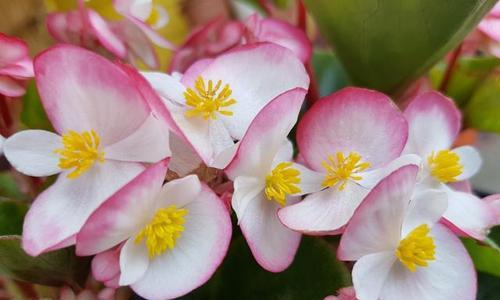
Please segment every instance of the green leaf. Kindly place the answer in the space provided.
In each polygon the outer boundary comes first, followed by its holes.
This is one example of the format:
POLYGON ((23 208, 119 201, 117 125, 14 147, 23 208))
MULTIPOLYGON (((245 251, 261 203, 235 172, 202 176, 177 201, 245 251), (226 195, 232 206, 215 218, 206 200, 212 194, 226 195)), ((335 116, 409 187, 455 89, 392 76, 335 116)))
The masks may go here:
POLYGON ((475 241, 471 239, 462 239, 462 240, 470 255, 472 259, 477 270, 483 272, 500 277, 500 251, 487 246, 480 245, 475 241))
MULTIPOLYGON (((476 90, 481 85, 491 72, 500 65, 500 59, 493 57, 482 56, 484 57, 465 57, 460 59, 457 63, 447 89, 446 94, 450 97, 455 100, 458 105, 462 106, 466 105, 476 90)), ((442 61, 430 70, 430 79, 434 88, 438 89, 442 81, 447 64, 442 61)))
POLYGON ((27 91, 23 98, 23 109, 21 113, 21 122, 26 126, 31 129, 36 129, 53 130, 50 122, 41 103, 40 98, 35 84, 33 81, 28 84, 27 91))
POLYGON ((323 36, 334 48, 354 84, 390 93, 400 91, 438 62, 446 53, 456 47, 494 5, 497 0, 456 0, 452 1, 416 0, 305 0, 306 5, 318 24, 323 36))
POLYGON ((22 234, 22 229, 24 217, 29 207, 24 203, 8 200, 4 200, 0 199, 0 235, 22 234))
POLYGON ((474 128, 484 131, 500 133, 500 87, 500 76, 496 74, 492 74, 481 86, 474 94, 467 106, 465 112, 465 117, 467 125, 474 128))
POLYGON ((236 299, 241 300, 260 299, 273 300, 283 299, 292 300, 315 299, 323 299, 325 296, 335 294, 336 290, 342 287, 350 285, 350 275, 345 265, 336 259, 334 248, 328 243, 320 238, 304 237, 293 264, 286 270, 280 273, 267 272, 256 263, 243 238, 239 237, 234 239, 227 257, 215 276, 204 286, 182 299, 196 299, 231 300, 236 299))
POLYGON ((27 200, 28 197, 23 193, 21 191, 17 183, 10 172, 0 172, 0 197, 3 197, 11 199, 22 200, 27 200))
POLYGON ((54 286, 67 285, 77 289, 81 287, 85 281, 88 275, 90 263, 90 258, 77 257, 74 253, 74 247, 66 248, 41 255, 37 257, 31 257, 24 252, 21 247, 21 236, 0 236, 0 274, 10 278, 37 284, 54 286))
POLYGON ((335 55, 330 52, 318 51, 313 54, 312 61, 315 77, 319 87, 319 92, 321 97, 325 96, 342 88, 349 85, 349 80, 347 75, 344 69, 335 55))

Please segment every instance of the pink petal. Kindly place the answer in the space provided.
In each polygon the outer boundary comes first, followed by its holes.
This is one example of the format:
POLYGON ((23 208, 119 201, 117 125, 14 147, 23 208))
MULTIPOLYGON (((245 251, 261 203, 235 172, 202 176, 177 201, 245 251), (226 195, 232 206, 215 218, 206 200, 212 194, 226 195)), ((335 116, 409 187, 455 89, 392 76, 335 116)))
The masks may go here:
POLYGON ((120 37, 115 34, 112 30, 111 26, 96 12, 92 10, 84 10, 88 13, 86 15, 88 19, 89 25, 93 31, 96 37, 103 46, 105 48, 109 51, 115 55, 120 58, 125 58, 127 54, 126 46, 120 37))
POLYGON ((371 191, 356 211, 344 232, 337 253, 340 260, 357 260, 363 256, 378 252, 393 251, 397 246, 401 237, 401 229, 405 216, 417 179, 418 167, 414 165, 409 165, 400 168, 384 179, 371 191))
POLYGON ((257 115, 250 125, 246 133, 241 142, 235 157, 231 163, 226 169, 226 174, 232 179, 238 176, 251 176, 260 178, 266 175, 270 170, 273 161, 276 155, 287 138, 287 136, 295 124, 297 120, 303 100, 307 91, 301 88, 296 88, 280 95, 267 104, 257 115))
POLYGON ((103 282, 110 280, 120 274, 119 259, 120 253, 119 248, 114 248, 103 252, 99 253, 92 259, 91 268, 92 272, 92 276, 97 280, 103 282))
POLYGON ((107 161, 101 164, 97 162, 93 167, 76 179, 66 179, 67 171, 62 173, 54 184, 39 195, 32 205, 25 218, 23 230, 23 249, 29 254, 35 256, 44 252, 80 231, 88 218, 104 201, 140 173, 144 168, 141 164, 113 161, 107 161))
POLYGON ((461 116, 459 111, 454 104, 452 100, 436 92, 431 91, 421 94, 414 99, 405 110, 404 114, 408 121, 409 127, 409 133, 408 142, 405 148, 405 153, 412 153, 420 155, 423 159, 427 159, 431 152, 440 150, 449 149, 457 136, 461 125, 461 116))
POLYGON ((500 20, 497 18, 486 18, 482 20, 478 26, 478 29, 483 33, 496 42, 500 42, 500 20))
POLYGON ((113 30, 124 42, 128 48, 128 55, 130 61, 137 65, 136 60, 143 62, 147 66, 152 69, 157 69, 159 66, 159 59, 153 45, 146 35, 138 28, 132 23, 126 19, 124 20, 113 24, 113 30))
MULTIPOLYGON (((194 86, 194 84, 199 75, 215 60, 213 59, 209 59, 205 58, 196 61, 185 71, 181 79, 181 83, 185 86, 190 87, 194 86)), ((181 98, 184 99, 184 97, 181 98)))
POLYGON ((226 254, 231 237, 231 222, 228 212, 224 205, 218 198, 207 186, 203 185, 199 196, 185 206, 188 212, 185 218, 185 229, 180 238, 177 239, 175 247, 152 260, 144 276, 137 282, 131 285, 132 289, 142 297, 150 299, 170 299, 182 296, 205 283, 213 274, 226 254))
POLYGON ((352 151, 359 153, 365 161, 369 162, 372 168, 377 168, 384 165, 399 156, 407 140, 407 125, 403 116, 387 96, 378 92, 359 88, 346 88, 321 99, 305 114, 298 126, 297 133, 297 141, 301 155, 312 169, 319 171, 324 171, 320 163, 330 155, 335 155, 338 151, 347 154, 352 151))
POLYGON ((448 199, 448 208, 444 214, 444 218, 463 232, 472 237, 481 240, 485 238, 488 230, 494 222, 495 217, 493 212, 487 203, 472 194, 456 191, 455 191, 447 187, 443 190, 447 193, 448 199))
POLYGON ((154 212, 154 201, 161 188, 166 173, 167 165, 167 161, 161 161, 145 170, 115 193, 107 200, 88 218, 77 236, 76 250, 79 255, 90 255, 98 253, 108 249, 116 245, 134 235, 144 224, 148 222, 154 212))
POLYGON ((10 97, 19 97, 25 94, 25 88, 22 83, 8 76, 2 75, 0 75, 0 95, 4 95, 10 97))
MULTIPOLYGON (((293 231, 285 227, 279 220, 276 214, 280 206, 276 202, 268 200, 262 190, 261 193, 247 204, 242 218, 239 222, 242 232, 257 262, 265 269, 271 272, 280 272, 286 269, 292 262, 294 258, 300 242, 301 234, 293 231)), ((289 198, 287 201, 293 203, 297 201, 289 198)))
POLYGON ((461 241, 448 230, 437 223, 431 230, 431 234, 434 240, 436 247, 436 251, 435 260, 429 261, 429 265, 425 267, 420 267, 413 273, 397 261, 393 266, 379 295, 380 299, 400 299, 411 300, 434 299, 450 299, 471 300, 476 299, 477 285, 476 274, 471 260, 461 241))
POLYGON ((23 41, 19 39, 14 37, 8 36, 0 32, 0 69, 7 65, 11 64, 28 57, 28 48, 27 44, 23 41))
POLYGON ((0 68, 0 73, 1 75, 5 75, 13 77, 16 79, 28 79, 34 77, 33 63, 31 59, 28 57, 26 57, 12 64, 6 66, 2 68, 0 68))
POLYGON ((251 39, 261 42, 269 42, 274 43, 289 49, 304 63, 308 62, 310 60, 312 53, 312 46, 311 42, 304 31, 286 22, 271 18, 261 19, 256 13, 248 18, 246 25, 247 29, 250 31, 251 39))
POLYGON ((496 194, 487 197, 483 199, 489 206, 490 208, 490 210, 492 210, 495 216, 495 220, 494 220, 492 225, 499 225, 500 223, 500 194, 496 194))
POLYGON ((146 119, 149 115, 150 109, 148 104, 132 79, 116 65, 101 57, 89 51, 69 45, 60 45, 45 51, 35 59, 35 69, 37 84, 43 104, 50 120, 58 133, 63 133, 70 129, 79 132, 93 129, 98 133, 104 146, 114 143, 128 136, 138 128, 146 119))

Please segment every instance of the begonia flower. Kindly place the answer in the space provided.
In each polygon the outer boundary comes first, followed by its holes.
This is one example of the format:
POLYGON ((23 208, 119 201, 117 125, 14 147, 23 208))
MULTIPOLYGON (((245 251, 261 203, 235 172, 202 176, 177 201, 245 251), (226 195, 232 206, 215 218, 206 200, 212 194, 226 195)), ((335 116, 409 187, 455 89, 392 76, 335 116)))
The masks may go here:
POLYGON ((159 68, 159 61, 153 45, 168 49, 174 49, 173 45, 158 34, 153 27, 164 26, 168 20, 166 13, 161 6, 153 5, 153 1, 125 0, 116 0, 114 5, 118 13, 122 15, 123 19, 112 21, 105 19, 95 11, 85 7, 83 2, 79 0, 77 9, 68 12, 52 13, 47 16, 47 26, 50 34, 59 42, 69 43, 98 50, 100 46, 121 59, 126 59, 135 64, 139 60, 151 68, 159 68), (154 22, 151 26, 146 22, 154 22))
POLYGON ((409 127, 409 137, 404 153, 411 153, 419 155, 422 159, 419 189, 438 189, 444 191, 448 196, 448 209, 444 215, 445 219, 458 229, 475 238, 480 239, 484 238, 487 230, 493 222, 493 216, 487 204, 473 194, 453 189, 450 184, 466 180, 476 174, 481 165, 481 159, 477 150, 471 146, 463 146, 452 149, 452 145, 460 131, 461 123, 461 117, 460 112, 451 100, 436 92, 426 92, 416 97, 405 110, 404 114, 408 121, 409 127))
POLYGON ((414 194, 419 169, 418 165, 409 165, 400 168, 384 179, 372 190, 357 210, 344 231, 337 253, 340 260, 356 261, 353 268, 352 277, 357 298, 361 300, 389 300, 454 299, 473 300, 476 296, 476 276, 473 264, 460 240, 448 229, 438 222, 447 207, 446 193, 438 190, 429 190, 414 194))
POLYGON ((297 142, 301 157, 313 171, 308 180, 314 182, 318 189, 299 203, 280 209, 278 216, 287 227, 301 232, 318 234, 337 233, 349 220, 356 209, 374 185, 398 166, 418 160, 414 155, 399 157, 407 139, 407 123, 402 114, 388 97, 378 92, 359 88, 347 88, 319 100, 302 118, 297 129, 297 142))
POLYGON ((77 236, 77 255, 93 255, 125 242, 120 250, 119 263, 120 269, 119 286, 129 285, 140 296, 149 299, 170 299, 180 297, 205 283, 213 274, 221 262, 227 251, 231 237, 232 228, 229 213, 218 197, 194 175, 171 181, 162 186, 167 168, 165 161, 152 165, 106 201, 93 213, 77 236))
POLYGON ((348 288, 343 288, 339 290, 337 296, 328 296, 323 299, 325 300, 358 300, 358 298, 356 296, 355 291, 353 287, 346 287, 348 288))
POLYGON ((28 52, 28 48, 25 42, 16 38, 8 36, 0 32, 0 96, 3 95, 9 97, 19 97, 25 94, 26 89, 24 82, 28 79, 33 77, 33 64, 28 52))
POLYGON ((500 225, 500 194, 494 194, 496 195, 491 195, 483 199, 489 206, 495 217, 495 221, 494 221, 493 225, 500 225))
POLYGON ((208 23, 191 34, 183 45, 175 52, 168 70, 173 71, 183 72, 198 60, 203 59, 216 57, 229 50, 238 46, 248 44, 253 44, 261 42, 270 42, 285 47, 292 51, 300 61, 304 63, 308 62, 312 54, 312 47, 311 43, 304 32, 300 29, 286 22, 280 20, 269 18, 263 18, 254 13, 244 21, 240 21, 216 19, 208 23))
POLYGON ((100 204, 144 169, 144 163, 154 163, 168 156, 170 152, 168 145, 169 125, 152 111, 149 102, 154 92, 146 82, 136 80, 121 67, 89 51, 69 45, 63 45, 49 49, 37 57, 34 64, 37 84, 43 105, 56 133, 40 130, 27 130, 16 133, 5 140, 3 149, 6 157, 13 167, 22 173, 32 176, 47 176, 61 173, 56 182, 38 196, 26 216, 23 231, 23 249, 32 255, 74 244, 74 237, 89 216, 100 204))
POLYGON ((185 140, 189 142, 207 165, 219 168, 223 168, 230 162, 237 148, 236 142, 242 138, 252 120, 263 107, 277 96, 289 90, 296 88, 308 89, 309 78, 303 65, 288 49, 269 43, 263 43, 254 45, 243 46, 226 53, 212 60, 201 60, 189 68, 179 81, 178 77, 156 72, 142 72, 146 78, 164 99, 165 104, 169 109, 185 140))
POLYGON ((485 45, 485 50, 497 57, 500 57, 500 3, 497 3, 487 15, 481 21, 476 30, 486 38, 481 39, 483 44, 485 45))
POLYGON ((293 162, 293 148, 287 137, 297 120, 303 100, 307 91, 300 87, 282 94, 266 105, 254 119, 242 140, 237 153, 234 159, 225 171, 228 177, 234 181, 234 191, 231 203, 237 216, 239 225, 257 262, 268 271, 279 272, 287 268, 292 262, 299 245, 301 234, 293 231, 282 225, 276 214, 278 209, 288 204, 292 204, 298 202, 298 197, 289 197, 307 193, 310 189, 306 181, 302 180, 303 172, 307 172, 307 169, 293 162))

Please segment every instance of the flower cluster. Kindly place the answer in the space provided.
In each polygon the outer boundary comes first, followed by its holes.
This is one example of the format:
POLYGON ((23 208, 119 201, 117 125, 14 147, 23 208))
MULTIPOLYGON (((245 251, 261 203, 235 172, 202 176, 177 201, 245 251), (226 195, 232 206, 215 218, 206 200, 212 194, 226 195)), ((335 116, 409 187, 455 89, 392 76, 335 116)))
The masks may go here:
MULTIPOLYGON (((476 299, 475 269, 458 236, 484 240, 490 228, 499 223, 497 196, 483 200, 472 194, 468 181, 481 167, 481 156, 473 146, 453 147, 462 125, 460 112, 452 101, 436 91, 421 92, 402 110, 384 93, 352 86, 323 97, 306 109, 304 102, 311 81, 304 64, 311 58, 311 46, 303 33, 281 21, 267 20, 254 15, 244 22, 214 22, 191 36, 175 55, 172 72, 141 72, 121 62, 113 62, 89 50, 72 45, 57 45, 37 55, 32 66, 23 42, 0 35, 0 93, 11 98, 24 93, 22 81, 34 75, 41 101, 55 132, 24 129, 1 140, 2 153, 15 170, 32 177, 58 176, 54 183, 37 196, 24 220, 22 247, 32 257, 75 244, 79 256, 93 256, 92 276, 109 287, 129 286, 146 299, 172 299, 186 294, 208 281, 226 256, 232 234, 231 211, 257 263, 268 272, 281 272, 291 266, 303 235, 341 235, 337 256, 341 261, 355 261, 352 272, 353 286, 325 299, 397 300, 402 299, 476 299), (219 181, 215 185, 194 173, 199 166, 217 171, 219 181), (214 45, 207 43, 213 29, 221 34, 214 45)), ((113 1, 124 20, 108 22, 81 2, 77 11, 51 14, 47 20, 51 34, 59 40, 95 49, 97 43, 119 58, 138 58, 153 67, 158 64, 149 42, 169 48, 170 44, 155 34, 153 28, 165 24, 167 15, 151 1, 113 1)))

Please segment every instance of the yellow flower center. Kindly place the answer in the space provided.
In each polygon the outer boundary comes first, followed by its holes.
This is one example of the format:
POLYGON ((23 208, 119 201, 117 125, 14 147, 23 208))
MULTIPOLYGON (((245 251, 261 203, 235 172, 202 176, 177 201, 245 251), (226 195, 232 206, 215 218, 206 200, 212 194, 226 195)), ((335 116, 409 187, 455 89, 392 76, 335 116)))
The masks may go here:
POLYGON ((179 209, 174 204, 166 208, 162 208, 158 209, 151 222, 142 229, 136 237, 134 241, 136 244, 140 244, 144 240, 149 253, 149 257, 152 258, 161 254, 168 249, 172 249, 175 247, 176 241, 184 230, 185 216, 189 211, 186 209, 179 209))
POLYGON ((194 90, 188 87, 184 93, 186 104, 192 108, 186 111, 185 115, 188 117, 201 116, 206 120, 210 118, 212 119, 216 119, 218 114, 228 116, 232 116, 234 113, 226 108, 236 103, 235 99, 231 98, 232 91, 227 83, 223 88, 221 79, 214 85, 212 80, 209 80, 207 85, 200 75, 195 82, 194 90))
POLYGON ((428 265, 428 261, 435 260, 435 246, 433 238, 429 236, 430 229, 426 224, 422 224, 411 231, 404 239, 400 241, 399 245, 395 252, 395 254, 403 265, 407 267, 411 271, 415 273, 417 266, 424 267, 428 265))
POLYGON ((80 133, 71 130, 67 133, 62 135, 62 143, 65 148, 59 149, 55 149, 54 152, 60 155, 59 166, 62 169, 75 169, 67 175, 68 178, 73 179, 78 177, 89 169, 96 161, 100 162, 104 162, 104 152, 99 150, 100 139, 97 133, 93 130, 80 133))
POLYGON ((268 200, 273 200, 280 204, 281 206, 285 206, 286 202, 286 195, 293 194, 301 192, 300 188, 296 185, 301 182, 300 175, 300 171, 296 169, 291 167, 294 164, 290 162, 282 162, 277 165, 266 177, 266 181, 265 194, 268 200))
POLYGON ((153 7, 151 11, 151 13, 148 18, 147 18, 145 22, 149 25, 155 25, 158 21, 160 17, 160 13, 157 5, 153 5, 153 7))
POLYGON ((370 167, 370 162, 361 162, 362 156, 355 152, 349 152, 349 154, 346 158, 342 152, 337 152, 335 156, 329 155, 327 160, 322 162, 322 164, 325 169, 327 173, 324 180, 322 184, 323 187, 332 187, 339 184, 338 188, 340 192, 344 189, 348 181, 349 180, 360 180, 363 178, 356 174, 363 171, 370 167))
POLYGON ((436 179, 443 183, 453 182, 457 181, 456 177, 462 174, 463 170, 463 167, 460 163, 460 157, 454 152, 450 150, 442 150, 436 153, 433 150, 432 154, 428 158, 428 163, 430 167, 431 171, 431 175, 436 179))

